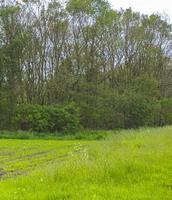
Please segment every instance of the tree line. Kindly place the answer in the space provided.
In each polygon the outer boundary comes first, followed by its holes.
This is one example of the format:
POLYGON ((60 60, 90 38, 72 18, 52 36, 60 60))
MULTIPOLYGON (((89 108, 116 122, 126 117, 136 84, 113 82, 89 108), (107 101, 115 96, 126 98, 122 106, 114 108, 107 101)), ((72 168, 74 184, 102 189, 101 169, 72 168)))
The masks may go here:
POLYGON ((58 113, 60 108, 64 110, 68 104, 73 110, 80 122, 83 127, 95 129, 132 128, 143 126, 156 126, 168 124, 172 124, 172 26, 166 18, 157 14, 147 15, 134 12, 130 9, 122 10, 114 10, 106 0, 69 0, 64 3, 54 0, 45 1, 35 0, 25 0, 21 1, 9 0, 0 2, 0 129, 13 129, 17 127, 22 129, 23 125, 18 126, 15 121, 22 122, 31 129, 34 127, 28 125, 30 123, 28 117, 23 117, 23 109, 28 111, 29 106, 33 112, 27 113, 34 122, 36 114, 38 121, 48 121, 46 111, 43 118, 40 112, 40 105, 47 110, 47 107, 58 113))

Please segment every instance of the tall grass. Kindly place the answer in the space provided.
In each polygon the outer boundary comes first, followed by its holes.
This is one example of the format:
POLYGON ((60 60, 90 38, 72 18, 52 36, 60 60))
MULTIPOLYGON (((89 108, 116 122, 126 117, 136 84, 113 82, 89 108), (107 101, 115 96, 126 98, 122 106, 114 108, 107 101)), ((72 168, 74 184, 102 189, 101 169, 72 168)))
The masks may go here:
POLYGON ((111 135, 105 140, 88 142, 87 146, 81 147, 75 146, 66 162, 61 162, 49 165, 43 168, 40 166, 35 171, 28 175, 6 180, 0 182, 0 199, 10 200, 14 199, 21 200, 65 200, 69 199, 74 200, 154 200, 172 200, 172 127, 166 127, 164 128, 147 128, 138 130, 122 131, 115 135, 111 135), (76 151, 77 153, 72 153, 76 151))

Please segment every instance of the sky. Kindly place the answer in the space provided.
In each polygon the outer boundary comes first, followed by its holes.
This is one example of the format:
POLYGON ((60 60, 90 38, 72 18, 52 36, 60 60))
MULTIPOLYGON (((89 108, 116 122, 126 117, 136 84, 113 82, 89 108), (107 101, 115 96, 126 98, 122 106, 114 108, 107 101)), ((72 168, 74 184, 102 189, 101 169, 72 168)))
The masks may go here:
POLYGON ((135 11, 140 11, 142 13, 146 14, 159 13, 165 15, 167 14, 170 18, 170 21, 172 21, 172 0, 108 0, 113 7, 113 8, 118 9, 122 8, 125 9, 130 7, 135 11))

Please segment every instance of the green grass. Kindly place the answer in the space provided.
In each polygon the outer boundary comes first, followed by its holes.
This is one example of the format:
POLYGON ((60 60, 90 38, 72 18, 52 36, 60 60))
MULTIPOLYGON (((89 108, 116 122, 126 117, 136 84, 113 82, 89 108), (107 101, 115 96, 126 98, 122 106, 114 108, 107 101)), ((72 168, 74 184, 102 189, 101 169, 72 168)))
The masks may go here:
POLYGON ((107 136, 108 135, 112 133, 111 131, 95 130, 82 130, 75 133, 69 134, 71 133, 39 133, 35 132, 17 131, 13 132, 9 131, 0 131, 0 139, 10 139, 35 140, 41 139, 46 140, 101 140, 106 138, 107 136))
POLYGON ((114 134, 110 132, 106 139, 101 141, 77 140, 60 141, 56 140, 14 140, 4 139, 0 140, 0 172, 1 176, 0 185, 0 200, 69 200, 67 199, 76 200, 172 200, 172 127, 165 127, 163 128, 147 128, 136 130, 121 131, 114 134))

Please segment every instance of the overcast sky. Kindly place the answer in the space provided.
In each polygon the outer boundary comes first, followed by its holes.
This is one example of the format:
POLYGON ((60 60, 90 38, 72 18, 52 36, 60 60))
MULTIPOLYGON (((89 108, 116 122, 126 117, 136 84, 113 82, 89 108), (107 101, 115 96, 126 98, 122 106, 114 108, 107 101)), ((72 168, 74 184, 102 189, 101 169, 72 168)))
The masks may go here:
POLYGON ((134 11, 141 11, 139 12, 147 14, 158 13, 156 12, 163 14, 165 13, 169 15, 170 17, 171 22, 172 20, 172 0, 109 0, 109 1, 114 8, 117 9, 123 8, 127 8, 131 7, 134 11))

